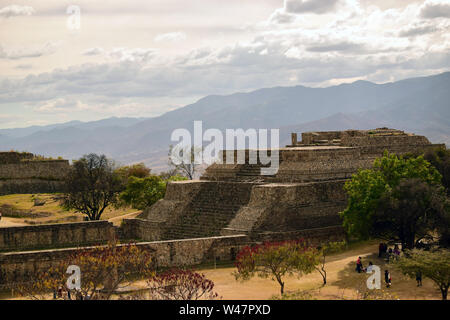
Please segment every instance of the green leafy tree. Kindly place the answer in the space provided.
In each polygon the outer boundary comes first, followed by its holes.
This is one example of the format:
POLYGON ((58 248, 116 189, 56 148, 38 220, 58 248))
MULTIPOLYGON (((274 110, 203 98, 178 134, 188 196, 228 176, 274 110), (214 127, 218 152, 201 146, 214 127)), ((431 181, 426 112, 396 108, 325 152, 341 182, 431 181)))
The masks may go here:
POLYGON ((346 247, 346 242, 344 241, 340 241, 342 242, 329 242, 322 245, 318 248, 320 258, 320 262, 315 268, 320 274, 322 276, 323 280, 323 285, 325 286, 327 282, 327 273, 325 268, 326 262, 326 257, 332 254, 333 254, 337 253, 341 251, 346 247))
POLYGON ((318 250, 307 246, 303 240, 295 241, 273 242, 265 242, 264 244, 251 247, 247 246, 242 249, 237 256, 235 265, 238 270, 234 273, 236 280, 248 280, 256 275, 262 278, 272 278, 272 280, 277 281, 280 286, 281 295, 283 295, 285 286, 284 277, 287 275, 291 275, 295 274, 299 276, 306 274, 311 273, 319 263, 319 254, 318 250))
POLYGON ((179 175, 175 175, 163 180, 160 176, 152 175, 144 178, 138 178, 134 176, 129 177, 125 190, 120 195, 120 201, 117 206, 128 205, 135 209, 142 210, 152 205, 165 196, 166 186, 168 182, 186 180, 187 178, 179 175))
POLYGON ((129 205, 135 209, 142 210, 152 205, 164 197, 166 188, 166 182, 159 177, 155 175, 143 178, 139 178, 132 176, 128 179, 128 182, 126 188, 120 195, 120 199, 122 203, 129 205))
POLYGON ((137 163, 139 164, 135 164, 127 166, 123 166, 119 168, 115 171, 122 179, 125 183, 127 181, 129 177, 145 178, 150 176, 151 169, 147 167, 146 167, 144 163, 137 163))
POLYGON ((442 199, 442 193, 441 176, 437 170, 421 156, 409 158, 404 158, 385 152, 384 156, 375 160, 373 169, 361 170, 344 184, 348 195, 348 206, 341 214, 344 227, 350 235, 354 235, 360 238, 367 238, 373 236, 400 240, 405 247, 412 248, 418 231, 429 231, 443 215, 444 208, 439 206, 437 199, 442 199), (421 189, 411 190, 411 182, 426 184, 421 189), (417 196, 421 197, 413 203, 406 202, 417 196), (419 227, 425 221, 427 228, 419 227), (409 212, 414 208, 412 216, 409 212))
POLYGON ((435 149, 429 150, 424 154, 424 159, 431 163, 440 173, 442 176, 442 185, 446 188, 448 196, 450 193, 450 151, 444 147, 435 149))
POLYGON ((66 209, 74 209, 86 215, 89 220, 100 220, 102 214, 107 207, 118 202, 118 196, 123 187, 120 179, 114 171, 114 164, 103 155, 89 154, 74 162, 65 180, 65 191, 62 200, 62 206, 66 209))
POLYGON ((429 251, 414 249, 406 252, 396 263, 396 265, 402 272, 410 277, 414 278, 419 271, 422 275, 422 277, 431 279, 439 288, 441 292, 443 301, 447 299, 447 295, 450 282, 450 250, 444 249, 429 251))

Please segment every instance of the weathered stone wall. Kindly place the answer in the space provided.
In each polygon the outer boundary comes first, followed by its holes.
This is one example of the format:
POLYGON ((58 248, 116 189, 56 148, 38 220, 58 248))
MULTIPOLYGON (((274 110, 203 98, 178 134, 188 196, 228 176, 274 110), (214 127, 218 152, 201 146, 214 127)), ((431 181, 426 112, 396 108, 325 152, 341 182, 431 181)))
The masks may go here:
POLYGON ((16 193, 49 193, 62 191, 62 182, 70 167, 68 160, 38 160, 32 159, 33 155, 28 153, 4 152, 0 154, 0 195, 16 193))
POLYGON ((0 228, 0 251, 14 251, 27 249, 48 248, 53 248, 93 244, 99 244, 104 243, 113 236, 114 229, 112 224, 107 221, 92 221, 90 222, 82 222, 55 224, 50 224, 31 226, 6 227, 0 228))
POLYGON ((346 207, 346 195, 343 189, 344 180, 330 182, 300 183, 291 184, 287 183, 275 183, 258 185, 253 187, 249 203, 241 208, 222 233, 223 234, 237 233, 256 234, 267 232, 289 232, 314 228, 322 228, 330 226, 341 226, 341 220, 338 213, 346 207))
POLYGON ((45 193, 52 193, 61 192, 63 189, 63 181, 52 180, 30 179, 23 179, 19 180, 13 179, 15 180, 0 180, 0 195, 13 194, 22 194, 45 193))
MULTIPOLYGON (((217 260, 226 261, 233 260, 237 252, 250 241, 246 236, 239 235, 237 236, 233 236, 178 240, 136 243, 138 247, 151 252, 153 264, 155 268, 164 267, 187 266, 192 266, 217 260)), ((0 253, 0 287, 5 284, 5 279, 16 281, 23 281, 32 278, 37 272, 45 270, 65 259, 80 249, 71 248, 67 249, 61 249, 45 250, 26 252, 16 252, 0 253)), ((82 250, 89 250, 89 248, 82 248, 82 250)))
POLYGON ((18 152, 0 152, 0 164, 4 164, 17 163, 23 160, 27 159, 31 159, 35 156, 31 153, 23 152, 22 153, 18 152))
MULTIPOLYGON (((267 241, 277 241, 304 238, 312 245, 318 245, 326 241, 334 241, 343 239, 342 227, 329 227, 323 228, 304 230, 293 232, 268 232, 250 236, 246 235, 233 235, 202 238, 147 242, 140 242, 135 245, 151 253, 154 268, 192 266, 219 261, 233 261, 238 253, 244 246, 267 241)), ((0 288, 6 284, 6 278, 10 281, 25 281, 31 278, 41 271, 46 270, 66 259, 78 250, 90 250, 89 246, 80 249, 74 248, 45 250, 22 252, 14 252, 0 253, 0 288)))
POLYGON ((59 180, 63 179, 69 168, 69 162, 66 160, 27 160, 17 163, 5 163, 7 164, 0 163, 0 179, 31 179, 54 180, 59 180))

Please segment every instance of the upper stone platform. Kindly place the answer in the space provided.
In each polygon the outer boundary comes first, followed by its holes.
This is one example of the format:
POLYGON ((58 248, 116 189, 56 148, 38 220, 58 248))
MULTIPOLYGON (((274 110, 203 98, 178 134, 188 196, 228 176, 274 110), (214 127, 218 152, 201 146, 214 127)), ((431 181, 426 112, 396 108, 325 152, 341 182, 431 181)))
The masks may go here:
MULTIPOLYGON (((216 163, 207 168, 205 173, 200 179, 205 180, 219 181, 290 182, 305 182, 347 179, 359 169, 371 168, 375 158, 381 156, 385 150, 391 153, 402 154, 419 151, 444 145, 434 145, 425 137, 394 129, 380 128, 371 130, 359 130, 308 132, 302 133, 302 140, 298 142, 296 133, 292 133, 292 144, 278 150, 279 169, 276 174, 269 176, 261 175, 262 164, 249 161, 255 155, 249 150, 245 150, 245 164, 225 164, 226 156, 223 151, 223 163, 216 163)), ((238 151, 234 151, 234 157, 236 161, 238 151)))

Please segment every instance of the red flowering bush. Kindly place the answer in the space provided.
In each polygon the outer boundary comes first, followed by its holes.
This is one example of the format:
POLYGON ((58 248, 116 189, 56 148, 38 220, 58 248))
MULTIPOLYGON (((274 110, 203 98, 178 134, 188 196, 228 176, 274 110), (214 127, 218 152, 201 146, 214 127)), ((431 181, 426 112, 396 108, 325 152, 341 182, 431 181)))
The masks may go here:
POLYGON ((156 275, 148 281, 150 294, 153 299, 162 300, 197 300, 201 299, 210 300, 218 298, 218 294, 214 290, 214 283, 203 275, 191 270, 173 269, 156 275))
MULTIPOLYGON (((140 248, 134 244, 118 245, 114 242, 108 245, 89 248, 84 248, 77 250, 67 258, 51 266, 47 269, 32 275, 31 281, 20 283, 11 280, 11 289, 20 295, 33 299, 48 299, 52 292, 64 291, 67 295, 68 290, 66 283, 69 276, 66 269, 71 265, 75 265, 79 267, 81 272, 81 285, 78 295, 93 300, 110 300, 115 291, 121 287, 129 286, 133 280, 133 275, 143 275, 147 277, 153 273, 151 267, 151 254, 146 250, 140 248)), ((71 299, 75 298, 75 290, 71 290, 71 299)))
POLYGON ((279 283, 281 294, 284 294, 284 287, 285 283, 283 279, 286 275, 291 275, 295 274, 299 276, 306 274, 311 273, 319 263, 319 251, 313 247, 309 247, 303 239, 298 240, 278 242, 265 242, 261 245, 251 246, 246 246, 237 254, 235 265, 238 271, 234 272, 236 279, 247 280, 256 275, 262 278, 266 278, 270 277, 279 283))

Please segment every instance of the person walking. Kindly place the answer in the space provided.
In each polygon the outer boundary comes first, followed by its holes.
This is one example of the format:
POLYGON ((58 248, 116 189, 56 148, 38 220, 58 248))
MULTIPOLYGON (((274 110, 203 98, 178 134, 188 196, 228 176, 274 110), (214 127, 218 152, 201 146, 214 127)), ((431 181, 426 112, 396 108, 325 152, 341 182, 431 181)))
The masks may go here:
POLYGON ((385 270, 385 280, 386 286, 388 289, 391 285, 391 275, 389 271, 387 270, 385 270))
POLYGON ((379 246, 379 252, 378 257, 381 258, 383 253, 384 245, 384 243, 380 243, 379 246))
POLYGON ((420 286, 422 286, 422 274, 420 270, 416 272, 416 278, 418 288, 420 286))

